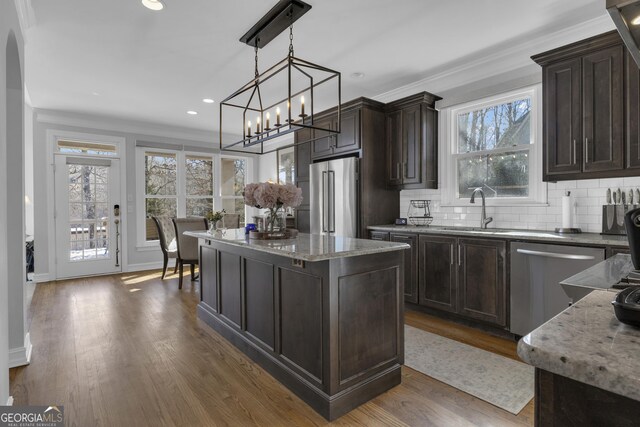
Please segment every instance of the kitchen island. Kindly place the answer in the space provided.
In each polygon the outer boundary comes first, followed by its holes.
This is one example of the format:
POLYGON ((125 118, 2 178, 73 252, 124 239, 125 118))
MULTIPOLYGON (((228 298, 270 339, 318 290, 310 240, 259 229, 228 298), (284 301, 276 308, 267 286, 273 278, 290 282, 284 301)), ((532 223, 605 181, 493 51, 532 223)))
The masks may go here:
POLYGON ((518 344, 518 354, 522 360, 536 367, 535 406, 535 426, 560 426, 569 425, 592 426, 633 426, 640 417, 640 383, 638 355, 640 351, 640 329, 619 322, 615 316, 611 302, 616 295, 612 291, 596 290, 520 340, 518 344))
POLYGON ((406 244, 300 233, 297 238, 288 240, 251 240, 246 237, 243 228, 214 233, 191 232, 185 233, 200 239, 200 273, 201 301, 198 306, 198 317, 222 335, 327 419, 332 420, 400 383, 404 355, 403 266, 406 244))

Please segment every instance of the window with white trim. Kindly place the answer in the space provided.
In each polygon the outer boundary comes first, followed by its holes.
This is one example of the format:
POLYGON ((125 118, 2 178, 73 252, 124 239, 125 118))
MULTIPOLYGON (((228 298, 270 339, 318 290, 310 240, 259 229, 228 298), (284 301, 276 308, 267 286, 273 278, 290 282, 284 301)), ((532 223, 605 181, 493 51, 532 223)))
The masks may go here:
POLYGON ((448 131, 445 135, 449 150, 444 157, 445 169, 447 177, 443 200, 445 204, 466 204, 474 189, 483 188, 488 205, 507 205, 545 202, 545 195, 539 169, 541 156, 539 100, 539 87, 534 87, 448 108, 443 112, 448 131))
POLYGON ((240 225, 245 223, 245 207, 242 193, 248 178, 250 159, 241 157, 230 157, 196 152, 155 148, 137 147, 137 187, 140 197, 138 203, 138 246, 155 246, 158 238, 156 226, 150 217, 155 216, 186 217, 193 216, 205 216, 210 210, 223 210, 227 213, 236 213, 240 215, 240 225))

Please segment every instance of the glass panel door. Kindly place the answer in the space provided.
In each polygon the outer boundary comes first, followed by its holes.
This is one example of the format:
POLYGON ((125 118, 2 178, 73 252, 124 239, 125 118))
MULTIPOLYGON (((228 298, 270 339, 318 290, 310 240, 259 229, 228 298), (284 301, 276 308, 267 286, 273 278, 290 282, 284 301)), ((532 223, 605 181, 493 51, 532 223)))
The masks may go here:
POLYGON ((117 250, 119 243, 116 228, 119 224, 119 218, 114 217, 114 205, 119 204, 119 161, 115 159, 74 158, 63 155, 56 155, 55 185, 56 189, 55 201, 56 207, 56 261, 58 278, 112 273, 121 271, 117 250))

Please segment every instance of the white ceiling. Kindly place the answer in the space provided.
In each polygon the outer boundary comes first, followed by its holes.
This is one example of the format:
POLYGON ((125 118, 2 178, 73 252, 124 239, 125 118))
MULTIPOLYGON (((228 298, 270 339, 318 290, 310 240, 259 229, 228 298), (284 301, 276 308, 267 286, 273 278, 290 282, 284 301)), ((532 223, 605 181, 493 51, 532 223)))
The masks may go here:
MULTIPOLYGON (((207 130, 217 129, 218 103, 207 105, 200 100, 206 97, 221 100, 253 77, 253 50, 237 40, 278 0, 164 0, 167 8, 160 12, 152 12, 141 5, 140 0, 31 0, 36 22, 26 33, 26 83, 34 107, 109 116, 207 130), (186 115, 187 110, 198 110, 198 116, 186 115)), ((343 75, 343 100, 365 95, 372 97, 424 78, 451 65, 533 39, 605 15, 603 0, 306 0, 314 7, 294 25, 296 56, 341 71, 343 75), (364 79, 350 78, 353 72, 364 72, 364 79)), ((259 52, 262 69, 286 57, 289 36, 282 34, 259 52)))

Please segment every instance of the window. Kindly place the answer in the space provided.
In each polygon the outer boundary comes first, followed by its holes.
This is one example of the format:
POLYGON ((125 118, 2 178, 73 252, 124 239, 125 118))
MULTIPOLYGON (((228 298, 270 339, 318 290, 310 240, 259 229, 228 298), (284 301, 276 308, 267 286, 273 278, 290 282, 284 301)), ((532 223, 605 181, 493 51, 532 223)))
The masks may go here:
POLYGON ((187 155, 185 160, 186 182, 186 216, 205 216, 208 211, 212 210, 213 202, 213 157, 207 156, 187 155))
POLYGON ((245 209, 243 193, 246 180, 247 160, 239 158, 231 158, 223 157, 221 160, 221 196, 222 208, 228 213, 236 213, 240 215, 240 223, 242 226, 245 222, 245 209))
POLYGON ((482 188, 489 204, 510 204, 544 202, 544 191, 538 170, 540 151, 538 112, 538 87, 486 99, 447 109, 443 114, 448 122, 450 149, 444 160, 449 178, 446 182, 454 184, 445 189, 444 202, 455 204, 464 200, 465 204, 475 188, 482 188))
POLYGON ((139 246, 156 246, 158 237, 157 230, 151 216, 185 217, 192 216, 205 216, 209 211, 225 209, 226 213, 236 213, 240 215, 240 225, 245 224, 245 208, 243 194, 245 184, 250 178, 247 174, 250 163, 250 159, 168 149, 138 147, 136 168, 137 172, 138 194, 143 194, 138 203, 138 238, 139 246))
POLYGON ((91 143, 82 141, 58 140, 57 143, 57 150, 59 153, 70 154, 77 154, 95 156, 118 156, 116 144, 100 143, 91 143))
POLYGON ((145 217, 147 218, 146 237, 147 240, 157 240, 157 231, 151 219, 152 216, 169 216, 174 217, 177 213, 178 198, 177 183, 177 163, 176 154, 149 152, 145 152, 144 156, 145 186, 145 217))

